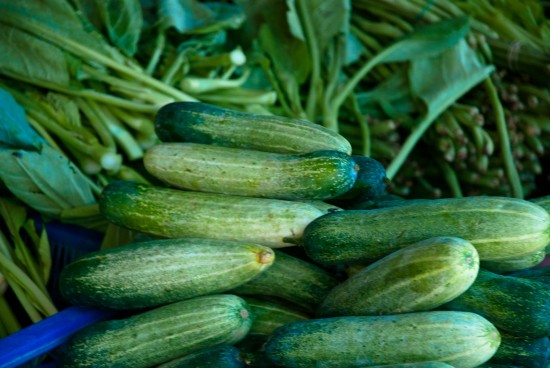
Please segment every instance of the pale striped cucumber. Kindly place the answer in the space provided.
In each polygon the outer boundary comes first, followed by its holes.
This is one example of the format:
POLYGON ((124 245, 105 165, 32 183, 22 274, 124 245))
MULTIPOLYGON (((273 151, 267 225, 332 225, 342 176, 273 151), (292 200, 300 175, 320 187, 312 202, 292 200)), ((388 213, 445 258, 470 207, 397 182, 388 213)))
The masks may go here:
POLYGON ((199 350, 199 351, 175 359, 157 366, 157 368, 243 368, 247 365, 245 362, 240 350, 233 345, 223 344, 199 350))
POLYGON ((199 296, 224 292, 251 280, 272 265, 275 255, 271 248, 255 244, 211 239, 189 238, 156 240, 137 243, 87 254, 66 266, 61 273, 59 286, 62 296, 68 301, 76 305, 95 306, 116 309, 128 309, 153 307, 199 296))
POLYGON ((295 200, 300 199, 330 199, 345 193, 354 185, 359 167, 349 155, 336 151, 318 151, 297 155, 266 152, 193 143, 162 143, 154 146, 147 150, 144 157, 145 168, 150 174, 165 182, 181 189, 244 196, 295 200))
POLYGON ((452 237, 435 237, 419 242, 395 252, 364 268, 348 279, 338 285, 328 294, 319 307, 318 315, 325 317, 333 316, 386 315, 431 310, 455 298, 469 288, 478 274, 479 260, 476 249, 468 242, 460 238, 452 237))
POLYGON ((155 119, 155 131, 160 140, 166 142, 191 142, 250 149, 262 151, 284 153, 306 153, 321 150, 333 150, 351 154, 351 145, 343 136, 320 125, 304 120, 272 115, 254 114, 198 102, 175 102, 163 106, 158 112, 155 119))
POLYGON ((273 247, 291 246, 300 243, 304 228, 314 219, 324 214, 322 211, 306 203, 273 199, 245 197, 220 194, 186 191, 123 181, 111 182, 105 187, 99 201, 101 213, 112 223, 134 230, 170 238, 185 237, 218 239, 253 242, 273 247))
POLYGON ((318 366, 327 367, 359 367, 432 361, 440 361, 458 368, 473 368, 485 362, 494 355, 500 343, 500 335, 497 329, 486 319, 474 313, 446 311, 430 311, 384 316, 335 317, 289 323, 275 330, 265 347, 268 358, 276 364, 286 367, 297 368, 318 366))
POLYGON ((500 260, 496 261, 485 261, 481 262, 481 267, 490 271, 501 274, 524 269, 528 269, 534 267, 539 264, 545 259, 546 255, 546 251, 544 249, 535 253, 518 257, 507 259, 500 260))
POLYGON ((300 310, 278 302, 267 300, 263 300, 256 298, 247 296, 242 298, 246 301, 250 308, 254 317, 253 323, 249 332, 249 335, 271 335, 275 329, 287 323, 310 319, 310 316, 300 310))
POLYGON ((124 319, 99 322, 78 332, 62 345, 59 352, 59 367, 130 368, 146 368, 163 363, 205 348, 221 344, 234 344, 241 340, 249 331, 252 321, 249 308, 245 301, 235 295, 219 294, 199 297, 159 307, 124 319))
POLYGON ((236 295, 249 296, 271 296, 286 300, 304 308, 308 311, 314 311, 332 288, 338 284, 338 279, 330 273, 312 263, 303 260, 280 251, 275 250, 276 260, 270 268, 255 278, 230 291, 236 295))
POLYGON ((494 261, 532 254, 543 249, 550 241, 550 215, 541 207, 526 200, 505 197, 473 196, 472 197, 425 200, 391 207, 369 210, 354 210, 342 211, 324 215, 307 226, 304 235, 304 244, 307 254, 318 263, 328 265, 376 260, 394 251, 428 238, 438 236, 456 236, 471 242, 476 248, 482 261, 494 261))

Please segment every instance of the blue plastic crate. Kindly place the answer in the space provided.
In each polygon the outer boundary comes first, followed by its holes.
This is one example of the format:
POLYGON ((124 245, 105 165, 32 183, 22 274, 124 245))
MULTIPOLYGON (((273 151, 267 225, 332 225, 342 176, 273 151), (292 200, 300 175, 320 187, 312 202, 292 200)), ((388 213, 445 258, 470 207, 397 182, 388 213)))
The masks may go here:
MULTIPOLYGON (((0 368, 17 367, 29 362, 36 358, 44 355, 63 343, 70 335, 91 324, 116 317, 116 311, 70 306, 62 300, 57 287, 59 272, 64 265, 82 255, 99 249, 103 237, 101 233, 73 225, 53 221, 46 224, 46 228, 52 251, 52 259, 59 261, 52 263, 52 272, 48 287, 53 300, 57 307, 61 309, 59 313, 38 322, 0 340, 0 368)), ((55 362, 40 366, 44 368, 55 366, 55 362)), ((37 220, 37 228, 41 228, 42 224, 37 220)))

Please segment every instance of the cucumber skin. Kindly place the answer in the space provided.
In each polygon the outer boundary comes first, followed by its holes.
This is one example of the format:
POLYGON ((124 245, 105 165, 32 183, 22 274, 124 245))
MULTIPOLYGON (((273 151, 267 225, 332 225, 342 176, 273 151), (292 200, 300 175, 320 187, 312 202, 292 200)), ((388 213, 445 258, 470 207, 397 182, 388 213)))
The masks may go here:
POLYGON ((264 152, 194 143, 163 143, 154 146, 147 150, 144 157, 145 167, 150 174, 167 183, 182 189, 244 196, 293 200, 308 199, 317 199, 321 200, 333 198, 346 192, 354 185, 359 167, 349 155, 336 151, 317 151, 299 155, 264 152))
POLYGON ((303 320, 310 319, 310 316, 301 311, 282 304, 271 301, 257 299, 249 296, 245 297, 241 297, 247 302, 254 316, 254 320, 248 335, 271 335, 276 328, 288 323, 303 320))
POLYGON ((384 365, 370 366, 370 368, 452 368, 454 367, 450 365, 442 362, 432 361, 428 362, 408 363, 398 364, 384 365))
POLYGON ((521 367, 538 368, 547 368, 550 357, 550 339, 547 337, 535 338, 517 337, 501 334, 501 344, 492 358, 487 362, 490 363, 516 365, 521 367))
POLYGON ((246 365, 243 359, 241 359, 241 353, 239 349, 231 345, 223 344, 200 350, 185 356, 157 366, 157 368, 244 368, 246 365))
POLYGON ((208 239, 167 239, 142 242, 87 254, 66 266, 60 276, 60 291, 65 300, 72 304, 117 309, 126 309, 149 308, 179 301, 203 295, 222 293, 250 280, 271 266, 275 256, 272 249, 259 245, 208 239))
POLYGON ((233 344, 245 337, 251 326, 250 309, 244 300, 236 296, 225 294, 199 297, 159 307, 124 319, 99 322, 76 333, 59 348, 59 367, 129 368, 146 368, 166 362, 201 349, 221 344, 233 344))
POLYGON ((550 215, 541 207, 528 201, 505 197, 477 196, 473 197, 426 200, 391 207, 369 210, 347 210, 324 215, 308 225, 304 233, 304 245, 307 255, 321 265, 332 265, 376 260, 397 250, 422 240, 437 236, 456 236, 469 241, 476 247, 481 260, 502 260, 534 253, 544 248, 550 241, 550 215))
POLYGON ((419 242, 395 252, 364 268, 353 276, 338 285, 325 297, 318 310, 318 315, 322 317, 342 316, 385 315, 431 310, 453 299, 468 289, 476 278, 479 268, 479 259, 476 249, 468 242, 460 238, 450 237, 435 237, 419 242))
POLYGON ((247 241, 275 248, 293 246, 300 243, 305 226, 324 213, 320 210, 305 203, 272 199, 244 197, 221 194, 193 192, 123 181, 115 181, 105 187, 99 200, 100 211, 105 218, 114 224, 134 230, 169 238, 189 237, 194 238, 206 238, 239 241, 247 241))
POLYGON ((500 261, 485 261, 481 262, 481 267, 492 272, 500 274, 526 269, 532 268, 539 264, 543 261, 546 256, 546 252, 544 249, 532 254, 527 255, 521 257, 508 259, 500 261))
POLYGON ((370 200, 377 198, 385 194, 388 188, 389 179, 387 178, 385 169, 380 162, 370 157, 361 155, 352 155, 352 158, 359 168, 355 182, 352 188, 343 194, 335 198, 335 202, 345 204, 345 203, 370 200))
POLYGON ((536 281, 508 276, 499 275, 480 268, 477 279, 468 290, 456 298, 441 307, 449 310, 474 312, 486 318, 502 331, 515 336, 534 337, 541 337, 550 335, 550 287, 536 281))
POLYGON ((335 317, 290 323, 278 328, 269 339, 265 349, 268 357, 273 363, 287 367, 295 368, 318 366, 327 367, 358 367, 431 361, 440 361, 458 368, 469 368, 476 367, 491 358, 500 344, 500 333, 489 321, 473 313, 434 311, 385 316, 335 317), (453 355, 461 355, 453 359, 453 355))
POLYGON ((328 272, 314 264, 292 256, 281 251, 275 250, 276 260, 270 268, 253 279, 245 283, 230 291, 231 293, 242 296, 268 296, 277 297, 293 303, 303 308, 309 312, 314 312, 327 294, 338 284, 339 280, 328 272))
POLYGON ((164 142, 191 142, 279 153, 306 153, 321 150, 333 150, 351 154, 351 144, 341 135, 320 125, 304 120, 272 115, 266 115, 247 113, 199 102, 174 102, 160 108, 155 118, 155 131, 160 140, 164 142))

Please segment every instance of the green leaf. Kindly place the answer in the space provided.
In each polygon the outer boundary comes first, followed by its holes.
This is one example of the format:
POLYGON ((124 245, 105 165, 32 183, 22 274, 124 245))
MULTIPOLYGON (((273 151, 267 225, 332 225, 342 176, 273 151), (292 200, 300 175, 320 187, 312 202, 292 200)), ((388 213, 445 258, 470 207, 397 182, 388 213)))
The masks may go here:
POLYGON ((96 0, 99 12, 108 35, 111 42, 130 56, 136 53, 143 23, 143 17, 141 11, 141 5, 139 0, 96 0))
POLYGON ((220 2, 207 2, 203 5, 210 10, 214 15, 214 19, 207 25, 194 30, 192 33, 207 33, 216 32, 227 29, 237 29, 243 24, 246 19, 243 9, 239 5, 220 2))
POLYGON ((84 27, 84 23, 67 1, 63 0, 51 0, 47 1, 37 0, 22 0, 18 1, 0 0, 0 22, 22 30, 64 49, 70 49, 85 55, 96 54, 124 63, 125 59, 115 48, 110 47, 106 41, 98 33, 84 27))
POLYGON ((0 88, 0 144, 15 148, 22 148, 30 150, 41 150, 44 141, 32 128, 27 121, 23 108, 18 104, 10 93, 0 88))
POLYGON ((425 58, 412 59, 410 67, 409 78, 412 95, 421 101, 424 107, 424 115, 430 116, 437 116, 465 93, 486 78, 495 68, 482 64, 477 57, 475 51, 470 48, 465 40, 461 39, 455 46, 436 56, 425 58))
POLYGON ((468 33, 471 21, 469 16, 463 16, 428 25, 417 29, 413 32, 406 34, 405 36, 383 51, 377 57, 378 63, 384 63, 404 61, 433 56, 439 54, 454 45, 468 33))
POLYGON ((31 207, 44 214, 56 216, 62 209, 76 207, 94 203, 95 199, 88 183, 84 176, 67 158, 46 145, 40 153, 21 150, 4 149, 0 151, 0 178, 14 195, 31 207))
MULTIPOLYGON (((309 14, 315 34, 319 50, 322 53, 338 33, 347 33, 348 29, 349 15, 351 8, 349 0, 307 0, 306 5, 309 10, 309 14)), ((296 0, 300 2, 305 0, 296 0)))
POLYGON ((196 0, 160 0, 158 9, 159 17, 165 21, 168 27, 173 27, 180 33, 186 33, 209 24, 213 22, 215 15, 208 7, 196 0))
POLYGON ((31 35, 17 28, 1 23, 0 24, 0 55, 9 55, 9 57, 0 57, 0 73, 6 75, 15 77, 22 76, 28 79, 50 82, 63 86, 68 86, 70 79, 69 70, 66 57, 62 50, 55 46, 31 35))

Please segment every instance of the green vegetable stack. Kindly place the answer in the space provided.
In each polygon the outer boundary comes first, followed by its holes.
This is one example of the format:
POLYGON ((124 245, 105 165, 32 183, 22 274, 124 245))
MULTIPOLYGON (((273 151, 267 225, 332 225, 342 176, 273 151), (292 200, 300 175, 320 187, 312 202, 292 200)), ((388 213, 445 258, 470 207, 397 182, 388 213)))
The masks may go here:
POLYGON ((161 364, 174 367, 202 354, 228 345, 236 349, 237 360, 220 354, 218 362, 224 366, 349 367, 437 364, 471 368, 490 362, 515 363, 520 353, 509 350, 514 341, 520 341, 528 356, 520 355, 531 366, 543 366, 549 355, 541 352, 550 330, 550 287, 537 281, 489 272, 485 264, 510 270, 529 267, 515 261, 543 252, 550 241, 550 213, 535 201, 490 196, 409 201, 396 199, 384 207, 387 181, 382 165, 358 165, 369 157, 352 156, 344 137, 304 120, 242 113, 201 103, 169 103, 158 112, 155 125, 164 141, 145 152, 145 168, 160 181, 156 186, 115 180, 104 189, 99 203, 103 216, 117 225, 159 238, 91 253, 68 265, 61 274, 61 291, 72 304, 125 310, 131 316, 94 325, 77 333, 59 349, 60 362, 66 367, 107 366, 149 367, 161 364), (360 210, 345 210, 325 202, 344 199, 354 202, 369 200, 381 208, 360 210), (238 305, 227 311, 222 299, 238 305), (222 127, 238 125, 236 133, 222 127), (345 274, 346 266, 355 267, 355 272, 345 274), (288 135, 295 140, 285 146, 288 135))

